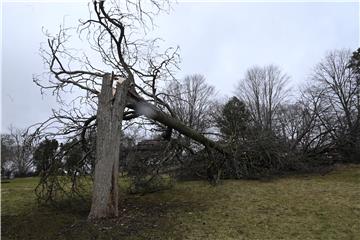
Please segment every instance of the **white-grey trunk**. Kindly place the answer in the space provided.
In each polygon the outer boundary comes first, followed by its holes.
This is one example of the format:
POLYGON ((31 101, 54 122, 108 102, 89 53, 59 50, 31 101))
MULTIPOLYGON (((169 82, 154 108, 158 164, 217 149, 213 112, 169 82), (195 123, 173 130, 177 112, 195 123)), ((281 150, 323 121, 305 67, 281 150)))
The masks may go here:
POLYGON ((113 77, 111 74, 107 74, 103 77, 102 88, 98 97, 97 126, 96 162, 91 210, 88 219, 94 219, 112 217, 118 217, 118 171, 122 121, 124 109, 126 104, 126 98, 129 85, 127 80, 117 84, 116 91, 113 91, 113 77))

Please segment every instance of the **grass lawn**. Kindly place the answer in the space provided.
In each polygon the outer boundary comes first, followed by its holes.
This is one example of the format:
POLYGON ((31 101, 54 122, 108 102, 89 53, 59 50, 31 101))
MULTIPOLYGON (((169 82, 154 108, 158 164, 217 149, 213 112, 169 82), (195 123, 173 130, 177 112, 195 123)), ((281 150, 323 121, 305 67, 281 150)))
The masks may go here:
POLYGON ((172 189, 143 196, 122 194, 120 202, 121 217, 89 224, 86 220, 90 205, 89 200, 84 200, 60 209, 51 208, 37 205, 33 190, 38 180, 37 178, 14 179, 9 183, 2 183, 1 235, 3 239, 360 239, 360 166, 342 167, 342 168, 323 176, 314 175, 290 177, 267 181, 228 180, 215 187, 211 186, 205 182, 196 181, 179 183, 172 189))

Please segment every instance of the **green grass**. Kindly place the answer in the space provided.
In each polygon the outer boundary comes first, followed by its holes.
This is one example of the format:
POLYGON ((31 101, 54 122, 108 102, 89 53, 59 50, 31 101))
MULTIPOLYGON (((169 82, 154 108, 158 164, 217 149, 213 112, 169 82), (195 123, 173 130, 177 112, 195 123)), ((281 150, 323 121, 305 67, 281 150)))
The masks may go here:
POLYGON ((89 200, 76 202, 76 207, 65 207, 57 209, 37 205, 33 192, 34 187, 39 179, 33 178, 16 179, 2 185, 1 213, 2 219, 2 239, 360 239, 360 165, 339 169, 324 176, 313 175, 290 177, 269 181, 250 181, 242 180, 236 181, 228 180, 215 187, 211 186, 205 182, 198 181, 178 183, 172 189, 143 196, 137 195, 128 195, 123 192, 120 202, 121 216, 117 219, 104 220, 93 224, 86 221, 89 205, 89 200))

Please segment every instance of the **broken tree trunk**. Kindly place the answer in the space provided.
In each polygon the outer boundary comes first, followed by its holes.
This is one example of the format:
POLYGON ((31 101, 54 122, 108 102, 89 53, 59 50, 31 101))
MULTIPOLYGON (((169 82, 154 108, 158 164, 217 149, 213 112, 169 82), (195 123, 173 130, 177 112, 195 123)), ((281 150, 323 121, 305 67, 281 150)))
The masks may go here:
POLYGON ((129 81, 117 82, 115 93, 113 88, 114 76, 111 74, 107 74, 103 76, 101 92, 98 97, 97 124, 96 162, 91 210, 88 219, 94 219, 118 216, 118 172, 119 158, 121 135, 121 131, 124 109, 126 105, 126 99, 129 86, 129 81))
POLYGON ((97 124, 97 135, 96 158, 95 172, 91 210, 88 218, 89 220, 103 218, 114 217, 118 217, 118 172, 122 122, 124 115, 124 110, 126 106, 134 110, 137 115, 142 115, 159 122, 208 147, 213 148, 224 154, 228 154, 223 146, 207 138, 201 134, 187 126, 178 120, 161 111, 155 106, 138 96, 134 90, 130 88, 130 81, 126 80, 117 84, 115 92, 113 87, 114 77, 111 73, 103 76, 102 88, 98 97, 97 124))
POLYGON ((183 123, 158 109, 157 107, 149 103, 145 100, 139 97, 138 95, 134 94, 130 90, 129 94, 127 107, 131 108, 131 109, 135 110, 138 115, 143 115, 151 119, 161 123, 176 130, 180 133, 202 144, 207 147, 213 148, 223 154, 228 154, 227 150, 221 145, 207 138, 202 134, 191 128, 187 126, 183 123))

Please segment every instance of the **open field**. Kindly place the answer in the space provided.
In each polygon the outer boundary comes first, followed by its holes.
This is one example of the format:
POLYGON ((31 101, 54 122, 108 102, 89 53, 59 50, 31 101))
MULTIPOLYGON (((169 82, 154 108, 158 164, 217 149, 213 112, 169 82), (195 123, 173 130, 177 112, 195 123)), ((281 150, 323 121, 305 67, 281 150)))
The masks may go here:
POLYGON ((187 182, 179 183, 172 189, 143 196, 122 194, 121 204, 121 217, 92 224, 85 221, 89 210, 89 201, 83 201, 58 209, 37 205, 33 192, 38 179, 32 178, 16 179, 2 185, 1 213, 2 219, 1 229, 2 239, 360 239, 360 166, 352 166, 339 169, 324 176, 302 176, 290 177, 269 181, 225 181, 218 186, 213 187, 204 182, 187 182))

